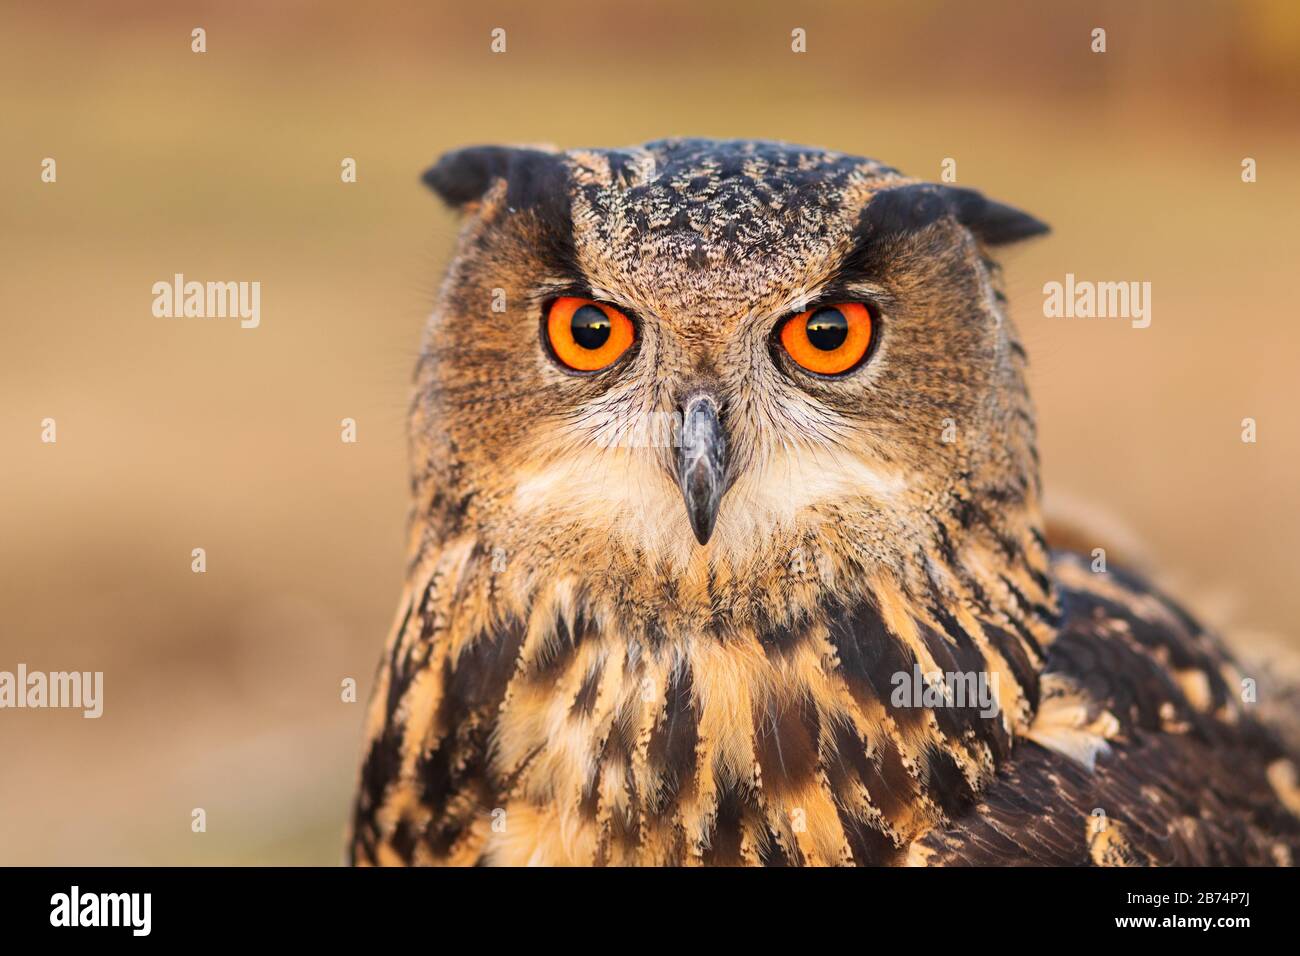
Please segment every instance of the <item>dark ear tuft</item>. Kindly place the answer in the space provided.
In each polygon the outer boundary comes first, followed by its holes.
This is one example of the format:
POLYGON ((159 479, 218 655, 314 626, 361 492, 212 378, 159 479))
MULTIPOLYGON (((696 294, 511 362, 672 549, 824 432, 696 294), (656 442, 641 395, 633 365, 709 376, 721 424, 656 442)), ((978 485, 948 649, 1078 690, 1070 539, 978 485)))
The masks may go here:
POLYGON ((504 175, 507 149, 499 147, 484 146, 461 149, 443 155, 435 164, 423 173, 422 181, 450 206, 457 207, 480 198, 484 194, 495 177, 504 175))
POLYGON ((977 191, 954 187, 944 187, 959 220, 974 232, 979 239, 988 245, 995 246, 1010 243, 1047 233, 1051 230, 1047 224, 1028 214, 1015 208, 987 198, 977 191))
POLYGON ((987 245, 999 245, 1049 232, 1049 227, 1034 217, 1006 205, 986 199, 982 194, 970 189, 927 183, 917 183, 887 189, 875 195, 863 211, 863 222, 876 237, 922 229, 951 214, 987 245))
POLYGON ((507 181, 507 204, 513 208, 528 208, 544 201, 563 197, 567 189, 567 177, 561 155, 540 150, 497 146, 478 146, 457 150, 444 155, 422 175, 422 181, 450 206, 457 207, 481 199, 498 177, 507 181))

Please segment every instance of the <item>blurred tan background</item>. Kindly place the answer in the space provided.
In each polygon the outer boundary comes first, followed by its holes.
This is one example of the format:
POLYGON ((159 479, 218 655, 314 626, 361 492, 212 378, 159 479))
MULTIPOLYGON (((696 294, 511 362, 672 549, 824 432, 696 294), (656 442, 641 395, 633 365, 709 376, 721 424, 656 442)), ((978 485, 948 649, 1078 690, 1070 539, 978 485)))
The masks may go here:
POLYGON ((672 135, 772 137, 872 155, 918 176, 937 178, 944 157, 957 159, 958 181, 1025 208, 1054 224, 1054 236, 1006 255, 1013 310, 1030 348, 1049 498, 1128 530, 1189 603, 1251 643, 1271 635, 1298 646, 1296 469, 1300 467, 1295 276, 1300 220, 1300 6, 1285 0, 1232 3, 831 2, 808 11, 790 2, 661 3, 605 8, 564 0, 511 4, 205 3, 4 4, 0 17, 0 259, 0 669, 104 670, 105 715, 96 722, 69 711, 0 711, 0 863, 337 863, 359 749, 362 708, 402 579, 406 466, 402 421, 419 332, 455 234, 452 221, 416 177, 444 149, 477 141, 617 145, 672 135), (1153 325, 1043 319, 1041 285, 1069 271, 1081 279, 1152 282, 1153 325), (153 317, 151 285, 178 272, 192 279, 262 282, 262 325, 153 317), (358 420, 359 443, 340 442, 341 418, 358 420), (1258 444, 1239 441, 1244 416, 1258 419, 1258 444), (507 53, 489 53, 489 31, 507 29, 507 53), (1109 52, 1091 54, 1089 32, 1105 27, 1109 52), (340 700, 344 677, 359 681, 361 703, 340 700), (340 183, 342 158, 357 159, 358 183, 340 183), (44 417, 57 419, 58 444, 39 442, 44 417), (1257 159, 1259 182, 1241 183, 1242 158, 1257 159), (40 182, 42 158, 57 159, 57 184, 40 182), (207 29, 207 53, 190 52, 192 28, 207 29), (808 53, 790 53, 793 28, 807 30, 808 53), (192 548, 207 549, 207 573, 190 572, 192 548), (194 807, 207 811, 207 833, 190 832, 194 807))

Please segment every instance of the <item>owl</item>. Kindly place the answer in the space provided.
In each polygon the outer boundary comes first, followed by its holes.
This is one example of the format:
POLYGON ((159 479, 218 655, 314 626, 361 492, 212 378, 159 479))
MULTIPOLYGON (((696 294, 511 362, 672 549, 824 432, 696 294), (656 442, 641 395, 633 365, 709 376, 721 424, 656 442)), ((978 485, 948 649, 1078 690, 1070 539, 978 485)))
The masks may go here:
POLYGON ((1134 575, 1049 546, 1041 511, 1034 411, 1025 387, 1026 353, 1008 316, 995 251, 1048 230, 1038 219, 965 188, 919 182, 871 159, 782 143, 687 139, 621 149, 467 148, 444 156, 423 179, 462 218, 458 246, 421 344, 410 413, 413 505, 405 586, 373 691, 349 848, 354 864, 621 865, 1288 864, 1300 848, 1299 724, 1292 696, 1245 669, 1185 611, 1134 575))

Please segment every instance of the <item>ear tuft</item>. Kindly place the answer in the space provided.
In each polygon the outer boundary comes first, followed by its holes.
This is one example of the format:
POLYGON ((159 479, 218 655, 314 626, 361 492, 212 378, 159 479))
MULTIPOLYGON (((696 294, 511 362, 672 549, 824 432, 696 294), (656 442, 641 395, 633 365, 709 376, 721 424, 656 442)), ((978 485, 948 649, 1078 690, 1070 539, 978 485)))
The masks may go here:
POLYGON ((1050 227, 1039 219, 1013 207, 987 198, 977 191, 954 187, 945 187, 958 219, 972 231, 981 241, 991 246, 1007 244, 1050 232, 1050 227))
POLYGON ((508 149, 489 145, 455 150, 444 155, 422 175, 422 181, 450 206, 455 207, 480 199, 487 190, 495 177, 504 176, 508 163, 508 149))
POLYGON ((555 192, 564 190, 567 180, 562 159, 559 154, 536 149, 495 146, 477 146, 456 150, 446 154, 422 175, 422 181, 451 207, 458 208, 481 199, 497 179, 505 179, 508 185, 507 203, 514 208, 531 207, 555 192))
POLYGON ((975 190, 930 183, 914 183, 883 190, 874 196, 863 211, 863 222, 878 236, 923 229, 951 215, 968 228, 983 242, 991 246, 1001 245, 1048 232, 1050 228, 1038 219, 1014 208, 988 199, 975 190))

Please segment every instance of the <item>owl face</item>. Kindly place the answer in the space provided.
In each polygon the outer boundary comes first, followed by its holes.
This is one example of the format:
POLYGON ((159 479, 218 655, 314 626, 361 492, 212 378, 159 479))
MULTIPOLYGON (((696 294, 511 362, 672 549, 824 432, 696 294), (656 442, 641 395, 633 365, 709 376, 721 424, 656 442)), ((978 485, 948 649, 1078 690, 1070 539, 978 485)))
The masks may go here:
POLYGON ((556 153, 488 147, 452 153, 426 174, 427 183, 466 214, 460 245, 427 332, 414 411, 417 471, 445 519, 508 551, 538 549, 680 572, 693 566, 748 575, 804 546, 833 550, 836 565, 907 561, 936 533, 928 516, 982 482, 1021 496, 1036 479, 1020 349, 1003 311, 989 247, 1046 230, 1038 221, 965 190, 921 184, 873 161, 799 147, 756 142, 671 141, 633 149, 556 153))

